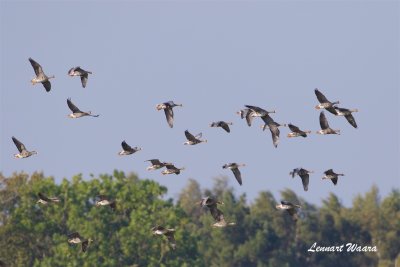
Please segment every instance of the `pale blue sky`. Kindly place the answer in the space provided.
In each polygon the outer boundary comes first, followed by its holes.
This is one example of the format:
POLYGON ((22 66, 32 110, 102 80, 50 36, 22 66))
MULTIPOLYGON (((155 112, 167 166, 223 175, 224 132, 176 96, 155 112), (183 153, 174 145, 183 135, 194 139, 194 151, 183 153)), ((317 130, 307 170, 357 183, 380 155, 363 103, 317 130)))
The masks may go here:
POLYGON ((191 2, 182 1, 60 2, 7 1, 1 0, 1 90, 0 171, 7 176, 16 171, 42 171, 58 180, 80 173, 89 180, 89 174, 111 173, 114 169, 137 172, 140 177, 153 179, 169 188, 169 196, 176 197, 189 178, 195 178, 203 187, 211 187, 215 176, 228 175, 237 194, 246 193, 250 201, 262 190, 270 190, 279 198, 279 191, 288 187, 307 200, 317 204, 332 191, 348 206, 357 194, 366 192, 375 183, 383 196, 399 184, 399 136, 400 10, 399 2, 332 1, 320 3, 315 1, 191 2), (281 141, 277 149, 273 147, 269 131, 262 132, 260 119, 250 128, 235 114, 245 103, 278 110, 273 117, 277 122, 294 124, 314 132, 307 139, 287 139, 288 128, 281 129, 281 141), (320 136, 315 134, 319 127, 319 112, 313 108, 318 103, 314 94, 316 86, 331 100, 340 100, 343 107, 360 109, 355 117, 360 129, 353 129, 344 118, 327 115, 331 127, 342 130, 342 136, 320 136), (158 172, 147 172, 145 159, 158 158, 187 168, 180 176, 163 176, 158 172), (29 81, 34 75, 29 56, 40 63, 48 75, 55 75, 50 93, 46 93, 41 85, 32 86, 29 81), (155 105, 168 100, 173 100, 185 106, 175 109, 175 126, 170 130, 162 112, 156 112, 155 105), (67 119, 69 110, 65 102, 69 96, 79 108, 101 114, 100 118, 67 119), (294 180, 288 175, 292 168, 301 166, 315 171, 310 180, 309 192, 304 192, 299 177, 294 180), (17 151, 11 140, 13 135, 39 154, 28 159, 17 160, 12 157, 17 151), (85 89, 81 87, 79 78, 67 77, 67 71, 75 65, 93 72, 85 89), (193 133, 202 132, 208 143, 190 147, 182 145, 186 128, 193 133), (227 162, 247 163, 242 169, 243 187, 237 184, 231 172, 220 168, 227 162), (144 150, 127 157, 117 157, 122 139, 144 150), (322 172, 330 168, 346 174, 335 187, 330 181, 321 180, 322 172), (208 123, 220 120, 233 121, 231 135, 221 129, 209 128, 208 123))

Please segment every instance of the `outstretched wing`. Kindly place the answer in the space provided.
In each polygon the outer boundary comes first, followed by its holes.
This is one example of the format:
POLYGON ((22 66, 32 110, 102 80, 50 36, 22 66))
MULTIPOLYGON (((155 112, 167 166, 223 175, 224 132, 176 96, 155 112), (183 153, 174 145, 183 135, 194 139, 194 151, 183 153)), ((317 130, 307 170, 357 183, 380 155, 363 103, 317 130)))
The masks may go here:
POLYGON ((80 234, 77 232, 73 232, 75 233, 68 234, 68 239, 79 238, 81 238, 80 234))
POLYGON ((252 111, 250 110, 249 110, 246 115, 245 118, 246 116, 246 121, 249 127, 251 126, 253 118, 255 117, 251 116, 252 115, 252 111))
POLYGON ((230 133, 230 129, 228 124, 225 122, 221 121, 220 125, 226 132, 230 133))
POLYGON ((321 111, 319 119, 321 128, 322 129, 324 130, 330 128, 327 120, 325 115, 323 111, 321 111))
POLYGON ((48 81, 42 82, 42 84, 44 87, 47 93, 48 92, 51 90, 51 85, 50 81, 46 80, 48 81))
POLYGON ((90 241, 86 240, 82 242, 81 246, 81 250, 84 254, 86 252, 89 244, 89 242, 90 241))
POLYGON ((278 146, 279 140, 280 131, 278 127, 276 125, 272 124, 273 125, 269 125, 270 130, 272 135, 273 144, 276 148, 278 146))
POLYGON ((40 192, 38 194, 39 198, 47 202, 48 202, 52 201, 46 196, 40 192))
POLYGON ((36 76, 39 76, 44 74, 42 69, 41 65, 31 58, 29 58, 29 60, 35 72, 36 76))
POLYGON ((211 206, 210 208, 210 212, 215 221, 219 222, 224 219, 222 211, 218 209, 216 205, 215 206, 211 206))
POLYGON ((81 80, 81 81, 83 88, 85 88, 87 83, 88 77, 88 73, 84 72, 86 73, 84 73, 80 76, 81 80))
POLYGON ((170 107, 168 107, 164 109, 165 114, 166 118, 167 121, 170 128, 173 128, 174 114, 173 109, 170 107))
POLYGON ((256 106, 246 105, 244 106, 248 108, 249 108, 249 109, 254 111, 260 114, 267 114, 267 111, 261 108, 256 106))
POLYGON ((174 237, 174 232, 172 231, 168 231, 165 235, 167 238, 173 250, 175 250, 176 246, 176 241, 174 237))
POLYGON ((151 160, 147 160, 145 161, 150 161, 152 165, 162 165, 162 163, 157 159, 149 159, 151 160))
POLYGON ((338 178, 336 177, 331 179, 334 185, 337 185, 338 178))
POLYGON ((127 141, 123 141, 121 144, 122 147, 124 151, 132 151, 132 147, 125 142, 127 141))
POLYGON ((242 181, 241 174, 240 170, 237 168, 233 168, 231 169, 236 179, 240 185, 242 185, 242 181))
POLYGON ((23 143, 22 143, 17 139, 13 136, 12 139, 17 148, 20 153, 22 153, 22 151, 26 150, 26 149, 23 143))
POLYGON ((326 175, 334 175, 335 173, 334 174, 333 169, 330 169, 326 171, 323 173, 326 175))
POLYGON ((82 113, 82 111, 81 111, 72 103, 71 98, 68 98, 67 101, 68 106, 73 113, 82 113))
POLYGON ((317 98, 320 103, 326 103, 330 101, 317 89, 315 89, 315 94, 317 98))
POLYGON ((300 133, 302 131, 299 129, 300 128, 294 125, 289 123, 288 126, 291 131, 296 133, 300 133))
POLYGON ((358 127, 356 122, 352 114, 347 114, 349 115, 345 115, 345 117, 350 124, 355 128, 356 128, 358 127))
POLYGON ((185 135, 188 141, 196 142, 197 140, 187 129, 185 132, 185 135))
POLYGON ((309 175, 308 173, 304 173, 300 175, 302 182, 304 190, 304 191, 308 191, 309 179, 309 175))

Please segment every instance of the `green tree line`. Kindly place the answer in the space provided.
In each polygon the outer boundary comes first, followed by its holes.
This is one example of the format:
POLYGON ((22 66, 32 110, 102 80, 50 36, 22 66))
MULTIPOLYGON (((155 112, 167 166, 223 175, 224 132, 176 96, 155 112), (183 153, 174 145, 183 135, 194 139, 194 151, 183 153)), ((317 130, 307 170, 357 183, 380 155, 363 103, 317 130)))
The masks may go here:
POLYGON ((281 190, 279 199, 275 199, 271 192, 263 191, 250 203, 246 200, 246 195, 237 196, 225 177, 216 177, 213 188, 204 189, 193 179, 189 180, 176 202, 166 198, 167 188, 152 180, 140 179, 136 175, 115 171, 112 175, 101 175, 85 180, 80 174, 56 184, 52 177, 46 177, 41 173, 15 173, 8 178, 0 174, 0 266, 185 266, 328 266, 381 266, 400 266, 400 192, 395 188, 382 200, 377 187, 373 186, 369 192, 355 197, 351 207, 345 207, 333 192, 317 206, 302 199, 289 189, 281 190), (208 211, 195 203, 205 196, 212 196, 225 203, 218 207, 223 211, 227 221, 234 221, 237 225, 224 228, 212 228, 213 220, 208 211), (315 242, 320 246, 337 246, 351 242, 363 246, 376 246, 378 252, 346 252, 346 246, 343 252, 312 252, 308 251, 315 242), (157 225, 175 229, 176 250, 172 250, 165 237, 153 236, 151 228, 157 225), (276 206, 281 199, 300 204, 299 219, 296 223, 285 211, 276 210, 276 206), (78 231, 82 236, 93 239, 86 253, 81 252, 79 246, 67 243, 67 234, 78 231), (102 194, 116 200, 117 206, 115 211, 108 207, 95 206, 96 196, 102 194), (39 192, 60 198, 61 202, 44 205, 37 202, 39 192))

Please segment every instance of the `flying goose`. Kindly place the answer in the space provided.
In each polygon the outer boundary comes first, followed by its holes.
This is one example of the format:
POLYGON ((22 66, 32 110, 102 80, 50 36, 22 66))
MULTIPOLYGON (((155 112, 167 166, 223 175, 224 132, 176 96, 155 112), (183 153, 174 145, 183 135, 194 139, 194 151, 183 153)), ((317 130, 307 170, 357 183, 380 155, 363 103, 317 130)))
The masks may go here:
POLYGON ((195 136, 194 136, 187 130, 185 130, 185 135, 188 141, 184 142, 184 145, 195 145, 203 142, 207 142, 207 140, 201 140, 200 138, 202 137, 202 133, 200 133, 195 136))
POLYGON ((123 141, 122 141, 121 145, 123 149, 123 150, 118 153, 118 155, 122 156, 125 155, 130 155, 138 151, 143 150, 139 147, 136 147, 132 148, 131 146, 127 144, 125 140, 123 141))
POLYGON ((14 157, 18 159, 22 158, 26 158, 36 154, 38 153, 35 151, 28 151, 23 143, 22 143, 17 139, 13 136, 12 139, 15 145, 20 153, 16 154, 14 154, 14 157))
POLYGON ((295 168, 290 174, 294 179, 295 175, 299 175, 300 179, 301 178, 304 190, 304 191, 308 191, 309 179, 309 173, 313 173, 313 171, 309 171, 305 169, 301 168, 295 168))
POLYGON ((176 248, 176 241, 174 237, 174 235, 175 229, 172 229, 166 228, 162 226, 156 226, 151 229, 153 233, 153 235, 158 235, 162 236, 162 235, 166 236, 173 250, 177 249, 176 248))
POLYGON ((158 111, 163 109, 165 113, 166 119, 170 128, 173 128, 174 116, 173 108, 177 106, 183 107, 182 106, 184 105, 180 104, 176 104, 172 101, 167 101, 169 102, 166 102, 159 104, 156 105, 156 108, 158 111))
POLYGON ((244 106, 249 109, 249 113, 248 111, 246 115, 246 120, 248 124, 248 126, 251 126, 252 120, 255 117, 261 117, 264 121, 264 117, 267 116, 268 116, 269 113, 275 113, 275 110, 269 111, 266 110, 256 106, 246 105, 244 106))
POLYGON ((93 240, 89 238, 90 239, 85 239, 77 232, 75 232, 68 235, 68 243, 73 244, 77 244, 81 243, 81 250, 82 252, 86 252, 88 247, 93 240))
POLYGON ((265 124, 260 127, 264 130, 266 130, 267 125, 270 130, 272 137, 274 147, 277 148, 279 141, 279 139, 280 131, 278 127, 282 126, 286 127, 288 125, 284 124, 280 124, 276 122, 267 114, 265 116, 261 117, 263 120, 265 124))
POLYGON ((166 169, 161 172, 162 175, 173 174, 179 175, 181 171, 185 169, 184 167, 180 168, 175 167, 174 165, 170 163, 166 163, 165 165, 166 169))
POLYGON ((320 104, 314 107, 317 109, 325 109, 332 113, 336 115, 335 106, 336 105, 340 103, 339 101, 331 102, 316 88, 315 90, 315 94, 320 104))
POLYGON ((277 205, 276 206, 277 209, 287 210, 287 211, 291 217, 292 215, 293 220, 296 221, 298 220, 298 217, 296 208, 301 208, 301 206, 299 205, 294 204, 288 201, 283 201, 282 199, 281 204, 277 205))
POLYGON ((358 127, 356 122, 352 114, 354 112, 358 112, 358 109, 350 109, 335 107, 337 117, 338 116, 344 116, 349 123, 355 128, 357 128, 358 127))
POLYGON ((288 133, 287 137, 291 138, 292 137, 297 137, 301 136, 305 138, 306 136, 307 138, 307 134, 311 133, 311 131, 303 131, 299 129, 300 128, 294 125, 289 123, 288 126, 291 131, 292 132, 288 133))
POLYGON ((42 83, 46 91, 49 92, 51 89, 51 84, 49 80, 56 77, 53 75, 48 77, 44 72, 41 66, 41 65, 31 58, 29 58, 29 60, 35 72, 36 76, 31 81, 32 85, 34 85, 37 83, 42 83))
POLYGON ((92 74, 92 72, 83 70, 83 69, 78 66, 72 68, 68 71, 68 75, 72 77, 75 76, 80 76, 83 89, 84 87, 85 89, 87 82, 88 78, 88 74, 92 74))
POLYGON ((330 169, 324 172, 325 175, 321 178, 324 179, 329 179, 334 183, 332 184, 336 185, 338 181, 338 176, 344 176, 344 174, 338 174, 333 171, 333 169, 330 169))
POLYGON ((222 165, 223 170, 224 169, 230 169, 233 173, 236 179, 240 185, 242 185, 242 181, 241 174, 239 168, 240 167, 246 166, 245 164, 229 163, 222 165))
POLYGON ((223 205, 224 203, 220 201, 218 201, 210 197, 205 197, 207 198, 204 198, 199 202, 202 207, 206 207, 209 208, 211 214, 215 221, 215 223, 211 226, 216 227, 225 227, 230 225, 234 225, 237 223, 231 222, 227 223, 224 218, 223 212, 217 208, 218 203, 223 205))
POLYGON ((49 203, 49 202, 53 202, 57 203, 60 202, 60 199, 56 197, 48 197, 43 194, 44 193, 39 192, 38 194, 39 200, 38 199, 37 203, 40 203, 45 205, 49 203))
POLYGON ((99 115, 93 115, 92 116, 91 111, 85 112, 82 111, 78 108, 72 103, 71 98, 68 98, 67 100, 67 104, 70 109, 73 112, 67 116, 70 118, 79 118, 84 116, 99 117, 99 115))
POLYGON ((226 131, 226 132, 230 133, 230 130, 229 125, 230 125, 234 124, 232 122, 218 121, 216 122, 212 122, 210 125, 210 127, 220 127, 226 131))
POLYGON ((336 134, 340 135, 340 130, 335 130, 331 128, 330 127, 323 111, 321 111, 319 118, 321 129, 315 133, 323 135, 330 134, 336 134))
POLYGON ((110 207, 114 212, 116 209, 116 201, 114 200, 109 199, 107 196, 103 195, 101 195, 97 196, 98 200, 96 202, 96 206, 110 206, 110 207))
POLYGON ((172 163, 160 162, 160 160, 156 159, 151 159, 149 160, 144 161, 147 162, 151 162, 151 164, 153 164, 145 169, 149 171, 152 170, 156 170, 164 167, 168 164, 170 164, 172 163))

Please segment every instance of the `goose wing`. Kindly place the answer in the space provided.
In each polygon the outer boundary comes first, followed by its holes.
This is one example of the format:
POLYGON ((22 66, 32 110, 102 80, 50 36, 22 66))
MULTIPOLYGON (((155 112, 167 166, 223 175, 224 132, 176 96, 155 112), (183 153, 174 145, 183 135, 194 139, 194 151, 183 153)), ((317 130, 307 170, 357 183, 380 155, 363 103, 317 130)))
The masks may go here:
POLYGON ((49 92, 51 89, 51 84, 49 80, 48 80, 44 82, 42 82, 42 84, 47 92, 49 92))
POLYGON ((171 246, 175 251, 176 245, 176 241, 174 237, 174 232, 172 231, 168 231, 165 233, 165 237, 166 236, 168 240, 171 245, 171 246))
POLYGON ((210 208, 210 212, 215 221, 220 222, 218 221, 224 220, 223 212, 217 208, 216 204, 215 206, 208 207, 210 208))
POLYGON ((83 73, 80 77, 81 79, 82 87, 85 88, 87 83, 88 78, 88 74, 87 72, 83 72, 83 73))
POLYGON ((77 232, 73 232, 75 233, 68 234, 68 239, 79 238, 81 238, 80 234, 77 232))
POLYGON ((78 108, 72 103, 71 98, 68 98, 67 100, 67 104, 70 109, 73 113, 81 113, 83 112, 78 109, 80 108, 78 108))
POLYGON ((325 96, 325 95, 321 93, 318 89, 315 89, 315 94, 317 98, 320 103, 326 103, 330 102, 325 96))
POLYGON ((149 159, 151 160, 147 160, 145 161, 150 161, 152 165, 162 165, 162 163, 158 160, 160 159, 149 159))
POLYGON ((323 173, 326 175, 335 175, 335 172, 334 174, 333 169, 330 169, 326 171, 323 173))
POLYGON ((39 76, 44 75, 41 65, 31 58, 29 58, 29 60, 35 72, 36 76, 39 76))
POLYGON ((185 132, 185 135, 188 141, 196 142, 197 140, 187 129, 185 132))
POLYGON ((258 113, 262 115, 262 114, 266 114, 269 113, 265 110, 261 108, 256 106, 246 105, 244 106, 248 108, 249 108, 249 109, 258 113))
POLYGON ((301 178, 304 190, 304 191, 308 191, 309 179, 309 174, 307 173, 302 173, 301 175, 300 173, 300 178, 301 178))
POLYGON ((38 194, 39 198, 47 202, 50 202, 51 201, 48 197, 43 194, 44 193, 39 192, 38 194))
POLYGON ((133 150, 131 146, 126 143, 126 141, 123 141, 121 144, 122 147, 124 151, 132 151, 133 150))
POLYGON ((293 206, 294 206, 293 203, 292 203, 288 201, 282 200, 281 203, 282 205, 293 206))
POLYGON ((289 123, 288 125, 289 129, 293 132, 299 133, 302 131, 299 129, 300 128, 294 125, 289 123))
POLYGON ((170 107, 165 108, 164 111, 166 118, 167 121, 169 126, 171 127, 169 128, 173 128, 174 114, 172 107, 168 106, 170 107))
POLYGON ((26 149, 23 143, 22 143, 17 139, 13 136, 12 139, 19 152, 22 153, 24 151, 26 151, 26 149))
POLYGON ((356 122, 352 114, 347 114, 349 115, 345 115, 346 120, 355 128, 356 128, 358 127, 356 122))
POLYGON ((334 185, 337 185, 338 177, 333 178, 331 179, 334 185))
POLYGON ((240 185, 242 185, 242 181, 241 174, 240 170, 237 168, 233 168, 231 169, 236 179, 240 185))
POLYGON ((168 169, 174 170, 178 170, 179 169, 172 164, 167 164, 164 166, 168 169))
POLYGON ((246 116, 246 121, 249 127, 251 126, 253 118, 255 117, 251 116, 252 115, 252 111, 250 110, 246 113, 245 118, 246 116))
POLYGON ((319 118, 321 129, 325 130, 326 129, 330 128, 327 120, 325 115, 323 111, 321 111, 319 118))
POLYGON ((276 148, 278 146, 279 140, 280 131, 278 127, 275 125, 269 125, 270 130, 272 135, 273 144, 276 148))
POLYGON ((81 250, 84 254, 86 252, 89 245, 89 240, 86 240, 82 242, 81 246, 81 250))
POLYGON ((230 133, 230 129, 228 124, 226 122, 222 121, 220 123, 221 128, 223 128, 226 132, 230 133))

